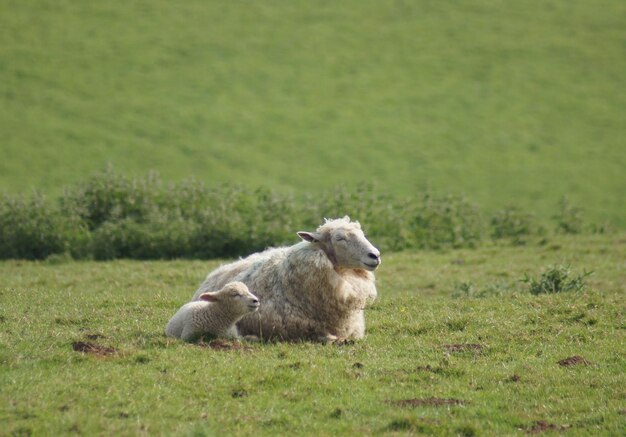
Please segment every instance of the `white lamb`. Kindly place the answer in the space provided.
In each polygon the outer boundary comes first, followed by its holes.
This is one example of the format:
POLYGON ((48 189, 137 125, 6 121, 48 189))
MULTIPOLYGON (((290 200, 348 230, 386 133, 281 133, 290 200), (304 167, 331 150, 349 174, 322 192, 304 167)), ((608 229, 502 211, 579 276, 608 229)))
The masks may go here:
POLYGON ((167 336, 174 337, 190 342, 203 335, 208 335, 216 337, 237 338, 239 334, 235 324, 240 319, 246 314, 256 311, 260 306, 258 298, 250 292, 247 286, 240 282, 230 282, 216 292, 204 292, 199 296, 199 300, 183 305, 167 324, 165 331, 167 336))
POLYGON ((245 315, 237 324, 241 335, 253 335, 265 340, 305 340, 332 341, 338 339, 359 339, 365 335, 364 308, 377 297, 373 271, 381 264, 380 253, 365 237, 358 222, 351 222, 347 216, 341 219, 328 220, 314 232, 297 232, 304 241, 289 247, 273 248, 221 267, 209 274, 194 295, 192 300, 197 300, 207 290, 216 289, 231 281, 241 281, 254 290, 263 303, 258 313, 245 315))

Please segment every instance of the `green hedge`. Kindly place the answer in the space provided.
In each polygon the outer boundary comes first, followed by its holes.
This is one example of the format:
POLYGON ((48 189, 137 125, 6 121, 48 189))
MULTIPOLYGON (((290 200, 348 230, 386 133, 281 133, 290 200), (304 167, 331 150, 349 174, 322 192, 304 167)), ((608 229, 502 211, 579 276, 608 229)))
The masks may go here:
MULTIPOLYGON (((54 254, 68 254, 77 259, 100 259, 129 258, 146 259, 230 257, 244 255, 272 246, 290 244, 297 240, 295 231, 315 229, 325 217, 340 217, 346 215, 361 221, 373 243, 383 250, 432 249, 447 247, 473 247, 487 239, 507 239, 516 244, 524 243, 528 237, 545 234, 545 229, 536 223, 534 216, 512 207, 499 211, 491 217, 483 216, 476 206, 461 196, 433 196, 429 194, 419 194, 411 198, 400 198, 380 192, 369 184, 353 191, 342 189, 318 195, 291 196, 264 188, 252 189, 229 185, 210 187, 194 180, 175 184, 164 184, 154 173, 142 178, 129 178, 109 170, 93 176, 83 183, 67 188, 60 198, 50 201, 40 195, 28 196, 3 195, 0 199, 0 258, 42 259, 54 254)), ((580 232, 582 228, 580 211, 562 202, 558 215, 553 218, 560 232, 580 232)))

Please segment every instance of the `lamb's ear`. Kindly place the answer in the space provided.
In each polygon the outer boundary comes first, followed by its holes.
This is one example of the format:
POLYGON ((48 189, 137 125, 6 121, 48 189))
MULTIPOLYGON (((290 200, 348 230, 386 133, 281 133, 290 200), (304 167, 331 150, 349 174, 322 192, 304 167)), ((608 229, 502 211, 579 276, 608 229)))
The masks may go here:
POLYGON ((205 292, 199 296, 199 299, 202 300, 209 302, 215 302, 219 300, 216 294, 214 293, 209 292, 205 292))
POLYGON ((319 233, 313 232, 307 232, 301 231, 296 234, 303 240, 312 243, 317 243, 321 242, 321 236, 319 233))

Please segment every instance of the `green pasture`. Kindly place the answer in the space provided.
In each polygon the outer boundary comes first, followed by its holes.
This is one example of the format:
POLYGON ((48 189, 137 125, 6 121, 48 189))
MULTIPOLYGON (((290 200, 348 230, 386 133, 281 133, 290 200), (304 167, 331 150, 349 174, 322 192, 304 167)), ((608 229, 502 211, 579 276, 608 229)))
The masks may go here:
POLYGON ((153 261, 69 262, 57 257, 46 261, 2 261, 0 269, 0 435, 356 435, 521 435, 616 436, 626 432, 625 280, 626 240, 625 235, 556 236, 543 245, 512 246, 486 243, 477 249, 385 253, 377 277, 380 299, 366 312, 368 333, 364 340, 344 345, 231 343, 193 345, 165 338, 163 326, 180 305, 189 299, 207 272, 221 261, 153 261), (569 266, 572 278, 592 270, 579 291, 532 295, 522 278, 535 278, 554 266, 569 266))
POLYGON ((0 1, 0 190, 23 193, 33 188, 57 195, 66 184, 72 184, 110 164, 122 173, 137 176, 157 169, 166 180, 180 181, 190 176, 211 183, 226 181, 311 194, 337 186, 353 188, 372 181, 392 193, 420 196, 422 192, 465 194, 490 213, 511 204, 547 217, 563 194, 595 221, 626 225, 624 176, 626 125, 624 26, 626 2, 614 0, 503 1, 499 0, 429 1, 298 1, 230 2, 202 1, 169 2, 162 0, 80 2, 65 0, 0 1))

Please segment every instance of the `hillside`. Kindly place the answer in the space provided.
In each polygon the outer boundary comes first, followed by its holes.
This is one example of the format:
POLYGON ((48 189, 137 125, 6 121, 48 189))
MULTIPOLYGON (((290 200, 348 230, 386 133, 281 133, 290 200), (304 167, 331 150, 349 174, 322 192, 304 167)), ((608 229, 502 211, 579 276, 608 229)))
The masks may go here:
POLYGON ((373 181, 386 190, 404 195, 429 189, 437 193, 463 193, 489 211, 513 203, 544 216, 552 214, 559 198, 565 194, 595 222, 610 220, 625 227, 626 113, 624 35, 625 2, 614 1, 565 1, 511 3, 502 1, 418 2, 202 2, 135 1, 83 2, 34 0, 29 2, 5 1, 0 8, 0 191, 25 192, 34 187, 52 194, 110 164, 123 173, 140 176, 157 169, 166 180, 178 181, 190 176, 209 182, 229 181, 306 192, 373 181))

